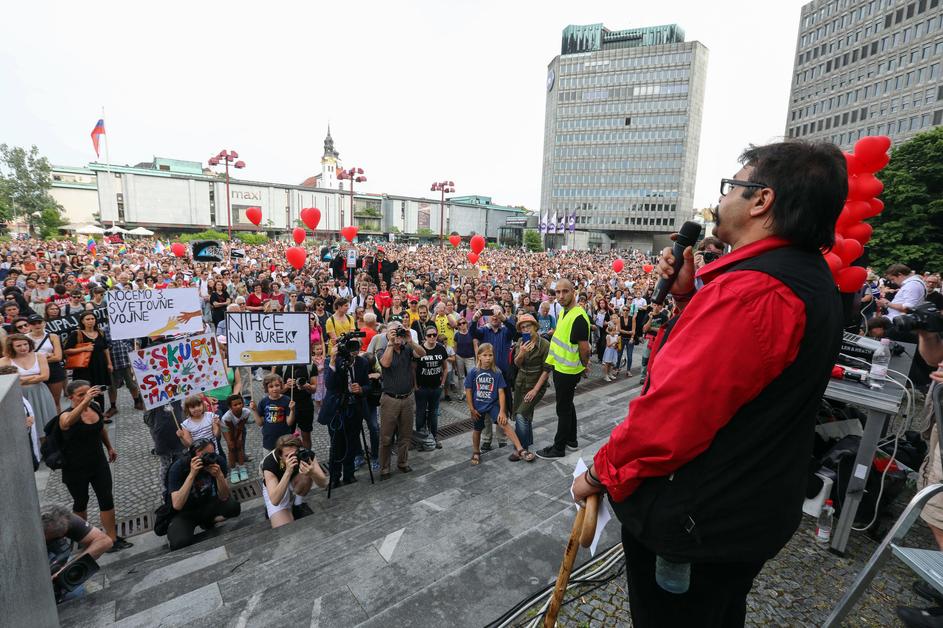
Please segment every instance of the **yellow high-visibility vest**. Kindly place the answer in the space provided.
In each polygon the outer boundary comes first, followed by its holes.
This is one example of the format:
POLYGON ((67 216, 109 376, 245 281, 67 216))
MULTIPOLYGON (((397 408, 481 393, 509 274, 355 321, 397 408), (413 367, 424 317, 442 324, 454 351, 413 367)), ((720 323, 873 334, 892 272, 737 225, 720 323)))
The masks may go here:
POLYGON ((561 315, 552 338, 546 363, 552 365, 554 369, 562 373, 573 374, 579 374, 585 370, 580 357, 579 346, 570 342, 571 331, 573 323, 581 315, 586 321, 588 329, 590 324, 590 319, 582 307, 576 306, 561 315))

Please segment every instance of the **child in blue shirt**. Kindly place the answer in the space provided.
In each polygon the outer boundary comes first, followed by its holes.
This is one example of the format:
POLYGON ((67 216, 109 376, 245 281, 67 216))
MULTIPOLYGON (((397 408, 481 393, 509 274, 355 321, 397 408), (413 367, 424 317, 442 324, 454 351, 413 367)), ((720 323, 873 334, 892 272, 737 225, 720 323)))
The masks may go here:
POLYGON ((477 466, 480 462, 480 439, 485 420, 490 420, 493 424, 500 425, 515 447, 516 456, 512 455, 509 459, 513 461, 522 459, 532 463, 536 456, 522 447, 520 441, 508 421, 506 410, 506 383, 500 370, 495 366, 493 346, 489 343, 481 343, 478 348, 476 356, 476 366, 466 375, 464 387, 467 405, 474 423, 472 435, 473 450, 471 464, 477 466))
POLYGON ((263 379, 263 388, 268 395, 260 401, 257 408, 253 402, 250 407, 253 412, 256 424, 262 428, 263 451, 266 455, 275 448, 276 441, 281 436, 293 433, 295 420, 294 413, 295 402, 291 400, 288 395, 283 394, 284 384, 281 376, 270 374, 263 379))

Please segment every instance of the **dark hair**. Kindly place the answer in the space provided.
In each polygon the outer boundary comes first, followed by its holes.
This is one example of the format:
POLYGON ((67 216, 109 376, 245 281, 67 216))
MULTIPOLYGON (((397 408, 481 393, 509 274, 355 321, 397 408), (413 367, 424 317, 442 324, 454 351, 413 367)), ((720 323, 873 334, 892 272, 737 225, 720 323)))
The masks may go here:
MULTIPOLYGON (((834 243, 835 224, 846 199, 848 190, 846 161, 839 148, 830 143, 820 142, 789 141, 760 146, 752 146, 743 152, 739 159, 742 164, 753 168, 749 181, 763 184, 773 189, 775 195, 771 208, 772 232, 802 248, 813 250, 831 247, 834 243)), ((741 196, 751 198, 758 190, 754 188, 744 188, 741 196)))
POLYGON ((910 267, 909 267, 904 264, 897 263, 891 265, 886 269, 885 274, 886 275, 894 276, 899 275, 910 275, 912 271, 910 267))
POLYGON ((228 402, 227 403, 231 404, 236 401, 241 401, 245 402, 241 394, 233 394, 228 396, 226 400, 228 402))
POLYGON ((723 242, 718 238, 711 236, 707 236, 700 242, 697 248, 698 251, 705 251, 707 246, 713 246, 718 249, 723 250, 725 246, 723 242))

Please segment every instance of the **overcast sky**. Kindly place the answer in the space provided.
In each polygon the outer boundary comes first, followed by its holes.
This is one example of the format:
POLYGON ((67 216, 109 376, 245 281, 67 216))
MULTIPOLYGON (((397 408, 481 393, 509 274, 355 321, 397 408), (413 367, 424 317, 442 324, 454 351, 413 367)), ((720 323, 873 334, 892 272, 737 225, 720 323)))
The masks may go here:
POLYGON ((296 183, 319 171, 327 122, 344 164, 363 167, 369 179, 363 190, 430 197, 429 185, 433 180, 454 179, 458 194, 490 195, 498 204, 539 206, 547 63, 559 53, 562 29, 568 24, 604 23, 611 30, 676 23, 710 50, 695 202, 699 207, 715 204, 719 179, 737 171, 736 157, 747 144, 773 141, 783 135, 801 1, 560 2, 467 1, 255 2, 80 3, 39 1, 6 3, 0 30, 0 144, 35 145, 56 165, 83 165, 95 159, 89 135, 104 106, 112 163, 133 164, 159 156, 204 162, 222 148, 236 149, 248 165, 240 175, 253 180, 296 183))

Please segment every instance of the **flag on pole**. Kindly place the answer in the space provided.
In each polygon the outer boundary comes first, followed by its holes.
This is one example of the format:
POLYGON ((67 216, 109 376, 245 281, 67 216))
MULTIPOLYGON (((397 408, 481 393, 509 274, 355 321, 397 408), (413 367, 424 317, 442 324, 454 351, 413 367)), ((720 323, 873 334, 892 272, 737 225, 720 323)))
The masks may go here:
POLYGON ((557 216, 555 210, 548 222, 548 234, 556 234, 557 216))
POLYGON ((153 253, 158 254, 163 254, 164 250, 164 246, 162 242, 158 240, 153 249, 153 253))
POLYGON ((93 255, 95 255, 97 246, 94 238, 90 237, 87 242, 87 251, 93 255))
POLYGON ((91 137, 96 155, 98 158, 100 155, 100 151, 99 144, 101 135, 105 135, 105 128, 103 119, 99 119, 96 124, 91 133, 91 137))
POLYGON ((570 233, 575 232, 576 218, 576 214, 574 210, 574 213, 569 216, 568 221, 568 229, 570 233))
POLYGON ((539 232, 541 235, 546 234, 547 227, 546 222, 544 211, 540 209, 539 220, 539 232))
POLYGON ((565 212, 563 215, 559 216, 559 220, 557 224, 557 233, 565 233, 566 223, 565 212))

